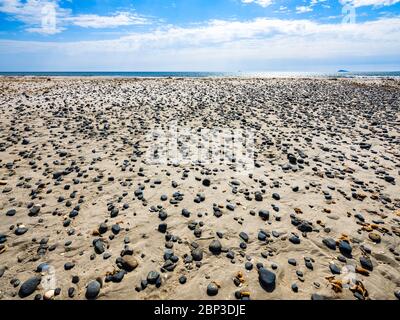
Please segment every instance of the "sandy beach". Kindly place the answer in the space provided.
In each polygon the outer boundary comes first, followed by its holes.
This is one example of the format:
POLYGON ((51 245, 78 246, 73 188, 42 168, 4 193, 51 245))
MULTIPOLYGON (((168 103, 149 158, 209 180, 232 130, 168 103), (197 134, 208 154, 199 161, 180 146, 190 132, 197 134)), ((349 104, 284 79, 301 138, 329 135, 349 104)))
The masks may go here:
POLYGON ((2 77, 0 85, 0 299, 221 299, 225 300, 246 299, 258 300, 277 299, 399 299, 400 290, 400 81, 388 79, 319 79, 163 78, 159 79, 2 77), (253 169, 245 171, 239 168, 235 156, 211 162, 174 162, 165 157, 159 164, 149 160, 149 151, 156 145, 154 132, 170 130, 173 125, 196 132, 233 132, 252 137, 253 169))

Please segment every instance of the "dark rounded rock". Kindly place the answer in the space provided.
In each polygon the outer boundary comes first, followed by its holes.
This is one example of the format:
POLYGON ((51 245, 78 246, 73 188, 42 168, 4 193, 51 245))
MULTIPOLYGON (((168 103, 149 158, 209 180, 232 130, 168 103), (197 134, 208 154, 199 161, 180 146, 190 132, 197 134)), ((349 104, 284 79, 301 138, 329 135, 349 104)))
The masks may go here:
POLYGON ((259 281, 262 288, 268 292, 272 292, 275 288, 276 284, 276 275, 272 272, 264 268, 261 268, 258 270, 259 274, 259 281))
POLYGON ((290 237, 289 240, 291 243, 296 244, 300 244, 300 238, 296 236, 294 236, 294 235, 290 237))
POLYGON ((121 229, 122 228, 118 225, 120 224, 116 224, 112 226, 112 230, 111 228, 113 234, 115 235, 119 234, 119 233, 121 229))
POLYGON ((297 264, 296 260, 294 259, 288 259, 288 263, 291 265, 296 266, 297 264))
POLYGON ((181 212, 183 216, 188 218, 188 216, 189 218, 191 213, 189 212, 190 211, 184 208, 181 212))
POLYGON ((333 274, 341 274, 341 270, 340 269, 336 264, 332 263, 329 266, 330 270, 332 273, 333 274))
POLYGON ((339 243, 339 249, 342 254, 346 256, 351 256, 352 250, 352 248, 349 242, 342 240, 339 243))
POLYGON ((372 261, 367 257, 363 256, 361 257, 360 258, 360 262, 362 267, 370 271, 373 271, 373 266, 372 261))
POLYGON ((255 192, 255 200, 261 202, 263 199, 261 192, 255 192))
POLYGON ((37 266, 36 271, 37 272, 44 272, 48 271, 50 267, 49 264, 45 263, 41 263, 37 266))
POLYGON ((158 230, 158 231, 162 233, 166 233, 167 229, 167 224, 165 223, 161 223, 160 225, 159 223, 158 230))
POLYGON ((75 264, 71 262, 68 262, 64 264, 64 269, 67 270, 67 271, 72 269, 73 267, 74 269, 75 264))
POLYGON ((100 234, 103 234, 107 232, 108 228, 107 224, 105 223, 101 223, 98 230, 100 234))
POLYGON ((211 282, 207 287, 207 295, 212 296, 216 296, 218 293, 219 289, 217 285, 213 282, 211 282))
POLYGON ((37 277, 33 277, 24 282, 21 286, 18 293, 21 298, 23 298, 27 297, 33 293, 41 282, 41 277, 35 276, 37 277))
POLYGON ((2 244, 6 242, 7 240, 7 236, 3 234, 0 234, 0 244, 2 244))
POLYGON ((184 275, 180 276, 179 281, 180 284, 185 284, 187 280, 186 276, 182 276, 184 275))
POLYGON ((267 237, 267 235, 264 231, 260 230, 262 231, 259 231, 258 236, 258 240, 263 241, 265 241, 267 237))
POLYGON ((232 251, 228 251, 227 255, 225 256, 230 259, 234 259, 234 252, 232 251))
POLYGON ((105 250, 105 246, 104 242, 100 239, 95 239, 93 242, 94 248, 96 253, 99 254, 103 254, 105 250))
POLYGON ((14 234, 15 232, 15 235, 19 236, 25 234, 28 230, 28 228, 24 227, 19 227, 15 230, 14 234))
POLYGON ((280 199, 280 195, 277 193, 273 193, 272 196, 273 199, 279 201, 280 199))
POLYGON ((16 210, 15 209, 11 209, 6 212, 6 216, 14 216, 16 214, 16 210))
POLYGON ((332 250, 336 250, 336 241, 334 239, 330 238, 326 238, 321 241, 328 247, 328 248, 332 250))
POLYGON ((153 284, 153 285, 157 283, 158 279, 160 278, 160 274, 156 271, 150 271, 147 276, 147 281, 149 284, 153 284))
POLYGON ((244 232, 240 232, 239 236, 241 236, 239 237, 243 239, 243 241, 245 241, 247 243, 249 239, 248 235, 244 232))
POLYGON ((191 253, 192 256, 194 261, 201 261, 203 258, 203 251, 202 249, 198 247, 198 248, 192 250, 191 253))
POLYGON ((258 213, 259 216, 265 221, 265 220, 269 220, 269 211, 265 210, 260 210, 258 213))
POLYGON ((96 299, 100 292, 101 286, 101 285, 97 280, 93 280, 89 282, 86 289, 85 297, 90 300, 96 299))
POLYGON ((71 287, 69 288, 68 289, 68 297, 73 298, 75 295, 75 288, 71 287))
POLYGON ((253 264, 250 262, 246 262, 245 265, 245 269, 249 271, 253 269, 253 264))
POLYGON ((40 211, 41 207, 38 205, 34 205, 34 206, 30 208, 29 212, 29 216, 36 216, 40 211))
POLYGON ((298 230, 302 232, 312 232, 313 229, 311 225, 309 225, 311 224, 305 221, 302 221, 297 227, 298 230))
POLYGON ((221 253, 222 246, 219 240, 214 240, 210 243, 209 248, 210 252, 214 253, 213 254, 217 255, 221 253))

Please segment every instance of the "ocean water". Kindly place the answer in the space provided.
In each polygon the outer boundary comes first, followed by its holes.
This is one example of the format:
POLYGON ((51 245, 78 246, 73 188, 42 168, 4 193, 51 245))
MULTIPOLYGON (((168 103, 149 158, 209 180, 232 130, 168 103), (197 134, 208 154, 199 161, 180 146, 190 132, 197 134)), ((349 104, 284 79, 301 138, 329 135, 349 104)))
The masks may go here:
POLYGON ((278 77, 288 77, 292 78, 301 77, 338 77, 342 78, 365 77, 379 77, 377 78, 386 77, 400 77, 400 71, 370 72, 364 71, 366 72, 0 72, 0 76, 29 76, 52 77, 56 76, 63 77, 157 77, 155 78, 168 77, 195 78, 212 77, 261 77, 265 78, 278 77))

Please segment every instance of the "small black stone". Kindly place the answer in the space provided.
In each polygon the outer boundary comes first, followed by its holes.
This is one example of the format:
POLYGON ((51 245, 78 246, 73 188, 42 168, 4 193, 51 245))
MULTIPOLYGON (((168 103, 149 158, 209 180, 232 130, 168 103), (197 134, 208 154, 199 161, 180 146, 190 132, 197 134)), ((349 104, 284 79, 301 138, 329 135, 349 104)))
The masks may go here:
POLYGON ((185 284, 187 280, 186 276, 181 276, 179 279, 179 283, 181 284, 185 284))
POLYGON ((276 283, 276 275, 272 272, 264 268, 261 268, 258 270, 259 274, 259 281, 263 289, 264 288, 267 292, 271 292, 275 289, 276 283))
POLYGON ((91 300, 96 299, 99 293, 101 288, 101 284, 96 280, 93 280, 88 283, 85 295, 87 299, 91 300))
POLYGON ((210 283, 207 287, 207 293, 209 296, 213 296, 217 295, 219 290, 217 285, 216 284, 212 282, 213 283, 210 283))
POLYGON ((16 210, 15 209, 11 209, 6 212, 6 216, 14 216, 16 214, 16 210))
POLYGON ((352 248, 349 242, 343 240, 339 242, 339 249, 342 254, 346 256, 351 256, 352 250, 352 248))
POLYGON ((247 243, 249 239, 248 235, 244 232, 240 232, 239 236, 241 236, 239 237, 243 239, 243 241, 245 241, 247 243))
POLYGON ((269 211, 265 210, 260 210, 258 214, 264 221, 267 220, 269 220, 269 211))
POLYGON ((288 240, 294 244, 300 244, 300 238, 293 235, 293 236, 289 238, 290 239, 288 240))
POLYGON ((158 230, 158 231, 162 233, 166 233, 167 229, 167 224, 165 223, 161 223, 160 225, 159 223, 158 230))
POLYGON ((336 241, 334 239, 330 238, 326 238, 321 241, 328 247, 328 248, 332 250, 336 250, 336 241))
POLYGON ((68 297, 73 298, 75 295, 75 288, 71 287, 72 288, 68 288, 68 297))
POLYGON ((201 261, 203 258, 203 253, 202 249, 198 247, 198 248, 192 250, 191 253, 192 256, 194 261, 201 261))
POLYGON ((340 274, 341 272, 340 268, 339 268, 336 264, 332 263, 329 265, 330 271, 334 274, 340 274))
POLYGON ((361 258, 360 256, 360 262, 362 267, 370 271, 373 271, 373 265, 371 260, 370 259, 370 258, 362 256, 361 258))
POLYGON ((246 262, 245 265, 245 269, 249 271, 253 269, 253 264, 250 262, 246 262))
POLYGON ((277 193, 273 193, 272 196, 273 199, 278 201, 279 199, 280 201, 280 195, 277 193))
POLYGON ((157 281, 160 277, 160 274, 158 272, 154 271, 150 271, 147 276, 147 281, 149 284, 153 284, 153 285, 157 283, 157 281))
POLYGON ((24 298, 30 295, 34 292, 41 281, 41 277, 36 276, 29 279, 22 284, 19 290, 19 293, 18 293, 21 298, 24 298))
POLYGON ((288 259, 288 263, 291 265, 296 266, 297 264, 296 260, 294 259, 288 259))
POLYGON ((79 283, 79 279, 80 280, 79 276, 73 276, 72 279, 72 283, 75 284, 79 283))
POLYGON ((103 223, 101 223, 98 230, 100 234, 103 234, 107 232, 108 228, 107 224, 103 223))
POLYGON ((260 230, 262 231, 259 231, 258 236, 258 240, 263 241, 265 241, 267 237, 267 235, 264 231, 260 230))
POLYGON ((103 241, 100 239, 95 239, 93 242, 94 247, 95 251, 97 254, 101 254, 104 253, 105 249, 105 245, 103 241))
POLYGON ((221 253, 222 246, 220 242, 218 241, 220 240, 214 240, 210 243, 209 248, 209 249, 213 254, 217 255, 221 253))

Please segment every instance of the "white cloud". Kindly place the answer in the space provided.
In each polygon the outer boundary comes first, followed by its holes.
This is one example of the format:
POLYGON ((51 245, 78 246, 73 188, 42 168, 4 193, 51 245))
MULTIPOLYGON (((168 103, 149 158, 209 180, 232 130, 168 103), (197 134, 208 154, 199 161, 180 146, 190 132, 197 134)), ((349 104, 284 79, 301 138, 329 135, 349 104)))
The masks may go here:
POLYGON ((46 34, 53 34, 61 32, 63 29, 60 24, 51 25, 46 22, 46 17, 54 11, 54 18, 56 22, 61 20, 70 14, 69 10, 61 8, 56 0, 29 0, 25 1, 15 0, 0 0, 0 12, 10 15, 14 19, 20 21, 29 26, 25 31, 46 34))
MULTIPOLYGON (((225 21, 217 20, 188 28, 171 26, 144 33, 135 33, 112 40, 65 42, 40 42, 0 41, 0 67, 9 60, 13 61, 14 57, 22 55, 45 55, 47 59, 42 59, 41 69, 51 70, 53 66, 60 68, 110 70, 163 70, 167 69, 180 70, 231 70, 236 67, 242 70, 252 67, 260 69, 286 62, 302 66, 306 63, 313 64, 318 60, 335 61, 362 61, 368 59, 374 63, 381 63, 387 59, 395 59, 400 64, 399 54, 400 50, 400 18, 390 18, 354 24, 340 24, 320 23, 304 19, 298 20, 287 20, 260 18, 248 21, 225 21)), ((31 59, 29 63, 39 60, 31 59)))
POLYGON ((86 28, 111 28, 121 26, 126 26, 133 25, 144 24, 148 23, 148 20, 138 15, 127 12, 122 12, 109 16, 102 16, 91 14, 84 15, 80 15, 66 19, 74 24, 74 25, 86 28))
POLYGON ((29 0, 25 1, 17 0, 0 0, 0 11, 10 16, 14 19, 22 22, 27 25, 26 31, 44 34, 53 34, 58 33, 64 30, 66 26, 70 24, 86 28, 111 28, 115 27, 142 24, 148 24, 148 19, 135 13, 127 12, 118 12, 109 16, 102 16, 93 14, 77 15, 72 15, 71 10, 63 8, 59 5, 60 0, 29 0), (55 14, 54 19, 54 24, 49 24, 47 18, 53 11, 55 14))
POLYGON ((297 6, 296 9, 296 13, 303 13, 312 12, 313 10, 312 6, 297 6))
POLYGON ((339 1, 342 5, 349 4, 355 7, 372 6, 390 6, 400 2, 400 0, 341 0, 339 1))
MULTIPOLYGON (((311 0, 308 6, 296 6, 296 13, 300 14, 304 13, 311 12, 314 10, 313 7, 321 3, 323 7, 330 7, 327 5, 322 4, 328 0, 311 0)), ((345 1, 347 0, 342 0, 345 1)))
POLYGON ((265 8, 266 7, 272 4, 272 0, 241 0, 242 2, 247 4, 252 3, 258 4, 259 5, 265 8))

